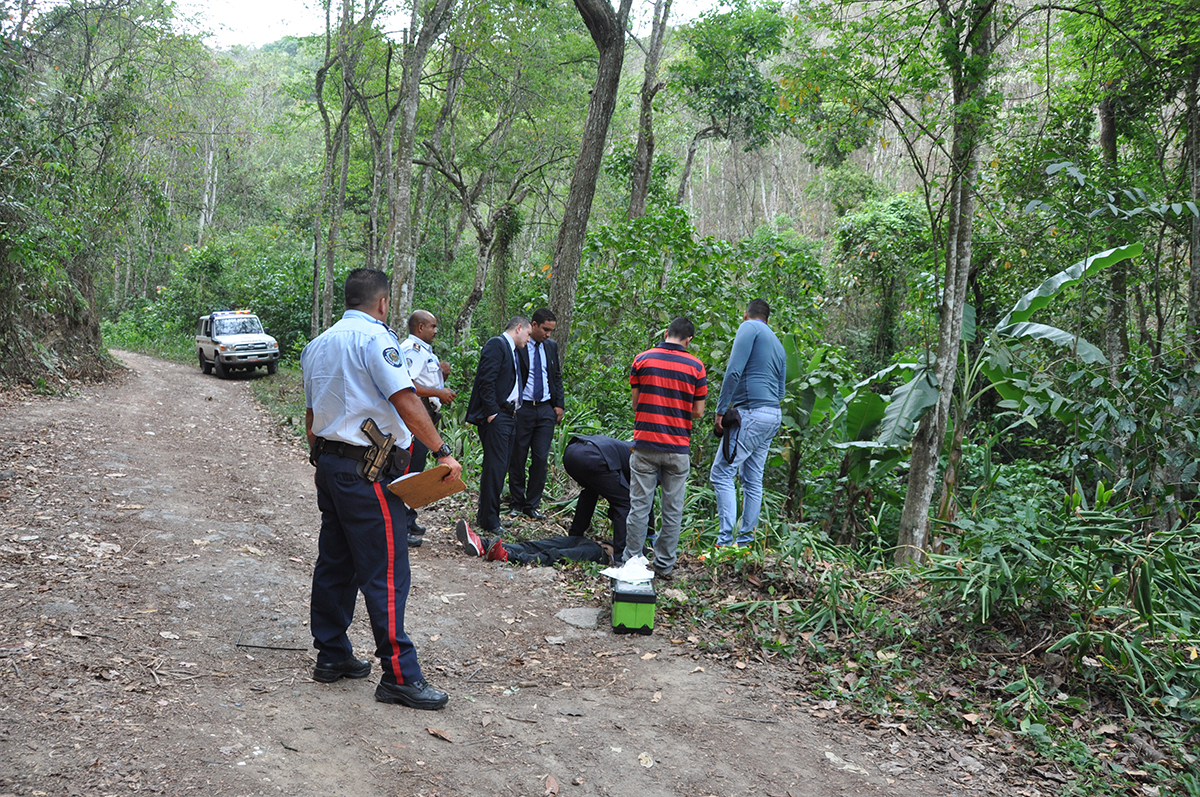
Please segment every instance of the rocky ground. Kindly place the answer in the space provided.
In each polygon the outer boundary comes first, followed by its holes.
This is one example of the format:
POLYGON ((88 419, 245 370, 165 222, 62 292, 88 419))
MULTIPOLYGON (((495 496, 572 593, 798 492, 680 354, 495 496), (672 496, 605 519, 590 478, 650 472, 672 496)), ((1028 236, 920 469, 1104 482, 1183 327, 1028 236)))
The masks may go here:
MULTIPOLYGON (((322 685, 309 679, 315 656, 306 625, 318 516, 307 453, 252 401, 247 383, 262 373, 222 381, 181 365, 121 352, 129 372, 103 385, 76 384, 66 398, 16 391, 0 396, 0 795, 123 795, 127 794, 300 795, 879 795, 1040 794, 1007 770, 1002 751, 980 737, 852 719, 839 705, 810 698, 797 665, 741 659, 700 644, 700 631, 677 624, 642 638, 612 634, 606 580, 567 579, 553 568, 520 568, 464 557, 453 536, 453 521, 472 514, 469 494, 447 499, 423 514, 428 542, 411 553, 413 581, 406 622, 429 680, 453 696, 444 712, 423 712, 373 702, 375 678, 322 685), (596 627, 571 625, 579 618, 569 609, 594 609, 596 627)), ((361 603, 351 635, 361 656, 373 648, 361 603)), ((687 599, 683 589, 661 600, 687 599)))

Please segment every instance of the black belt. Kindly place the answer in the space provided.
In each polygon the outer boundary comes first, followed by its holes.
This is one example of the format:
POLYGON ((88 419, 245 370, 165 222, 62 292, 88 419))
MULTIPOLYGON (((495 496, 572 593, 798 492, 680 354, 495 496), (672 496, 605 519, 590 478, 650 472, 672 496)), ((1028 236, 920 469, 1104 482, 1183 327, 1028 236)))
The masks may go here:
POLYGON ((368 447, 359 446, 340 441, 332 441, 318 437, 313 448, 315 455, 327 453, 361 462, 367 457, 368 447))
POLYGON ((551 403, 552 399, 546 399, 544 400, 528 400, 522 402, 522 406, 537 406, 551 403))
MULTIPOLYGON (((340 441, 332 441, 318 437, 310 451, 310 463, 315 466, 321 454, 331 454, 359 462, 364 462, 370 448, 355 445, 340 441)), ((388 456, 387 463, 380 474, 380 479, 391 479, 403 473, 407 468, 411 460, 411 454, 410 450, 393 447, 388 456)))

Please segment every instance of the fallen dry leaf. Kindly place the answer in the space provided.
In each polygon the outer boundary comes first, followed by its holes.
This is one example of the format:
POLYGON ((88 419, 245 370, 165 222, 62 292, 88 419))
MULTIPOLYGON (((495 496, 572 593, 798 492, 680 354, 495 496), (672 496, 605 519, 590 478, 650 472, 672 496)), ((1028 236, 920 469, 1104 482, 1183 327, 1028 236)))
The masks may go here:
POLYGON ((741 661, 737 661, 735 664, 736 669, 744 670, 747 666, 745 662, 741 661))
POLYGON ((656 691, 652 697, 650 703, 656 703, 660 702, 661 698, 661 691, 656 691))
POLYGON ((453 744, 453 741, 446 732, 438 729, 431 728, 427 728, 427 732, 431 735, 453 744))
POLYGON ((657 654, 652 652, 649 652, 640 657, 643 660, 650 660, 656 658, 657 654))
POLYGON ((963 714, 963 719, 967 721, 973 725, 978 724, 981 718, 979 714, 973 713, 963 714))
POLYGON ((559 792, 559 786, 554 776, 548 775, 545 784, 545 795, 557 795, 559 792))

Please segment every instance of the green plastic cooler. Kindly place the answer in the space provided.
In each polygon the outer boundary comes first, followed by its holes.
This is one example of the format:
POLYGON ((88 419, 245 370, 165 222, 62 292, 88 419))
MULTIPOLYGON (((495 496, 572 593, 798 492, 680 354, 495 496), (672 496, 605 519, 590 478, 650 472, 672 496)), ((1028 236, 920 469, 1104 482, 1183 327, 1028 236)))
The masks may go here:
POLYGON ((612 609, 613 629, 615 633, 625 634, 634 633, 648 635, 653 632, 656 601, 656 595, 652 582, 634 583, 614 579, 612 609))

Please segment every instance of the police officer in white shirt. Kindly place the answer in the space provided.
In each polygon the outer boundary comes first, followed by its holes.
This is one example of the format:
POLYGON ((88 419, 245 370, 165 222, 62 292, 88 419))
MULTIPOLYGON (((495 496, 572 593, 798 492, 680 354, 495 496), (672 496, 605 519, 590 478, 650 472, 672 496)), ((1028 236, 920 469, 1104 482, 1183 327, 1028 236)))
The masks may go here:
MULTIPOLYGON (((359 469, 372 442, 360 428, 371 418, 384 434, 394 435, 399 466, 414 433, 451 470, 446 479, 458 479, 462 469, 442 440, 419 399, 399 351, 399 340, 385 324, 389 305, 388 278, 382 271, 356 268, 347 277, 344 291, 346 310, 341 320, 307 345, 301 355, 306 401, 306 426, 313 460, 321 525, 311 598, 311 629, 318 654, 313 680, 328 683, 344 678, 365 678, 370 674, 371 662, 356 659, 346 632, 352 620, 358 590, 363 593, 383 672, 374 699, 429 710, 442 709, 449 695, 430 686, 423 677, 414 646, 404 630, 404 612, 411 581, 406 536, 402 535, 406 506, 379 481, 367 481, 359 469)), ((384 481, 397 477, 404 468, 395 466, 381 474, 384 481)))
MULTIPOLYGON (((437 318, 426 310, 415 310, 407 320, 409 335, 400 345, 401 354, 404 359, 415 389, 436 427, 440 421, 442 404, 452 402, 457 395, 455 391, 446 388, 444 381, 450 370, 450 364, 439 360, 432 347, 432 343, 437 334, 438 326, 437 318)), ((429 449, 414 437, 410 450, 411 458, 407 473, 417 473, 423 471, 429 449)), ((407 530, 409 547, 418 547, 421 543, 426 528, 418 524, 416 510, 407 508, 407 530)))

